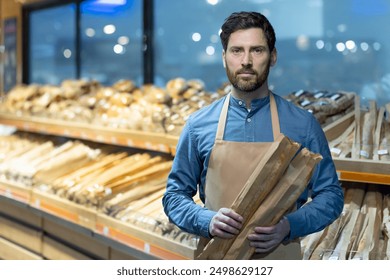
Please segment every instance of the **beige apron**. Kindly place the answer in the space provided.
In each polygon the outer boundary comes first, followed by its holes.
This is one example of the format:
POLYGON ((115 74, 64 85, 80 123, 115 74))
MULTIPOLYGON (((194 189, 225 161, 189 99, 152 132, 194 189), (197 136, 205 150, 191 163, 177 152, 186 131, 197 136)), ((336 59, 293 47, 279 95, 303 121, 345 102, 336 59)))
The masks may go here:
MULTIPOLYGON (((242 189, 250 176, 269 148, 272 142, 231 142, 223 140, 225 126, 226 124, 227 114, 230 98, 230 94, 228 94, 225 100, 220 116, 215 141, 210 158, 206 177, 205 192, 206 201, 205 205, 208 209, 216 211, 223 207, 230 208, 235 199, 242 189)), ((276 249, 268 254, 255 254, 252 259, 302 259, 300 246, 299 242, 291 242, 286 245, 282 244, 276 249)), ((279 119, 276 105, 274 97, 270 92, 270 106, 274 141, 280 133, 279 119)), ((206 241, 202 238, 197 249, 201 251, 206 241)))

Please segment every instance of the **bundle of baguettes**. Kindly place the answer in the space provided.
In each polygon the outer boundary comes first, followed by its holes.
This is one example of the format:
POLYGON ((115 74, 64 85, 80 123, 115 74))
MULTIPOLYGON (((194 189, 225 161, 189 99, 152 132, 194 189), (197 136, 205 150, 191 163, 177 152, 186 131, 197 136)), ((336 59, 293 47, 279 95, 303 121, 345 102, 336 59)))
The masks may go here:
POLYGON ((360 105, 360 100, 359 96, 355 96, 355 112, 353 121, 345 131, 335 139, 329 142, 329 146, 333 157, 338 158, 366 159, 381 160, 385 161, 390 160, 390 123, 387 118, 390 113, 387 108, 390 104, 380 107, 378 111, 375 101, 370 101, 368 110, 363 110, 360 105))
POLYGON ((250 259, 254 253, 254 248, 249 246, 249 241, 246 237, 253 229, 256 225, 271 226, 278 222, 295 204, 298 198, 304 190, 308 183, 315 166, 321 159, 320 155, 311 153, 306 149, 301 149, 297 155, 299 145, 281 134, 275 141, 262 160, 258 165, 233 203, 231 208, 242 216, 245 220, 243 227, 238 236, 231 239, 224 239, 215 237, 210 240, 196 259, 250 259))
POLYGON ((8 159, 1 164, 0 168, 0 172, 4 175, 6 179, 12 181, 25 184, 29 186, 33 185, 33 176, 36 170, 34 166, 30 162, 37 158, 45 155, 51 151, 54 147, 53 143, 49 141, 42 143, 37 143, 31 142, 29 146, 17 150, 11 155, 13 156, 8 155, 8 159))
POLYGON ((388 237, 389 221, 389 200, 388 195, 383 195, 376 185, 370 185, 364 186, 351 182, 346 188, 345 203, 343 213, 339 218, 321 232, 307 236, 301 241, 304 259, 317 260, 326 260, 330 259, 339 260, 379 260, 388 259, 390 250, 388 237))
MULTIPOLYGON (((105 203, 102 209, 104 213, 119 220, 139 227, 146 230, 149 230, 164 237, 178 242, 189 247, 196 248, 199 237, 197 236, 183 231, 169 221, 165 214, 161 203, 162 197, 165 191, 166 182, 166 178, 160 178, 162 179, 154 180, 141 184, 133 189, 118 195, 105 203)), ((199 196, 195 196, 194 199, 195 203, 201 204, 199 196)))
POLYGON ((352 243, 350 259, 366 260, 373 259, 377 259, 377 249, 379 244, 379 240, 381 232, 382 212, 382 194, 374 189, 369 188, 366 193, 362 207, 361 212, 364 216, 364 221, 363 219, 361 230, 355 243, 353 245, 352 243))
POLYGON ((0 136, 0 175, 3 179, 7 177, 20 184, 34 187, 42 191, 51 193, 98 210, 114 218, 152 232, 195 249, 198 238, 194 235, 184 232, 169 222, 163 211, 161 200, 165 191, 166 181, 172 164, 170 160, 144 153, 130 155, 125 152, 114 152, 110 149, 92 149, 77 141, 72 141, 56 144, 46 137, 39 137, 35 139, 29 134, 24 138, 19 135, 11 135, 7 136, 0 136))
POLYGON ((376 143, 378 143, 378 147, 375 151, 374 155, 374 159, 390 161, 390 103, 388 103, 385 107, 381 107, 379 114, 377 128, 375 134, 376 143))
POLYGON ((87 183, 103 172, 103 170, 107 169, 116 164, 117 161, 126 157, 127 153, 123 152, 121 153, 107 154, 101 153, 98 157, 74 172, 59 177, 53 181, 52 186, 53 189, 56 194, 62 197, 67 197, 72 196, 68 192, 73 188, 77 189, 82 186, 79 184, 87 183))
MULTIPOLYGON (((322 254, 322 259, 329 259, 346 260, 349 256, 351 250, 352 242, 354 238, 352 234, 356 224, 360 216, 360 211, 364 198, 366 192, 365 188, 357 184, 351 183, 345 192, 345 200, 343 212, 342 216, 340 216, 340 223, 342 226, 341 231, 336 238, 337 242, 333 248, 324 248, 326 253, 322 254), (348 219, 344 219, 344 216, 348 216, 348 219)), ((327 239, 326 234, 324 239, 327 239)))
POLYGON ((384 196, 383 206, 384 204, 383 211, 383 221, 384 241, 384 247, 385 247, 384 251, 384 255, 383 259, 388 260, 390 260, 390 194, 389 196, 388 194, 384 196))
POLYGON ((100 153, 100 149, 93 149, 78 141, 69 141, 55 148, 49 153, 37 160, 36 161, 36 171, 34 175, 35 184, 43 183, 42 184, 51 186, 52 182, 61 176, 64 176, 84 166, 97 157, 100 153))
MULTIPOLYGON (((129 155, 125 153, 119 153, 117 154, 101 155, 97 160, 93 161, 72 173, 67 174, 67 176, 60 177, 53 181, 54 188, 57 194, 67 198, 78 203, 99 208, 105 204, 104 208, 109 209, 117 207, 126 199, 131 200, 131 195, 126 193, 138 193, 132 198, 135 199, 137 195, 145 195, 149 192, 157 189, 151 186, 147 187, 150 182, 155 182, 166 178, 172 163, 172 161, 163 158, 159 156, 151 156, 150 154, 140 153, 129 155)), ((107 210, 109 212, 114 210, 107 210)))
POLYGON ((0 173, 3 179, 31 187, 35 187, 51 185, 54 180, 75 170, 87 163, 99 154, 99 150, 92 149, 78 141, 68 141, 64 143, 56 143, 53 137, 47 136, 39 136, 22 133, 17 133, 3 138, 0 145, 7 149, 3 154, 0 164, 0 173))
POLYGON ((303 250, 303 259, 320 260, 325 260, 332 259, 343 260, 348 259, 352 244, 356 237, 355 233, 358 226, 358 220, 361 215, 361 209, 366 192, 365 188, 356 183, 351 182, 345 189, 344 206, 342 213, 333 223, 320 232, 304 237, 301 243, 303 250))

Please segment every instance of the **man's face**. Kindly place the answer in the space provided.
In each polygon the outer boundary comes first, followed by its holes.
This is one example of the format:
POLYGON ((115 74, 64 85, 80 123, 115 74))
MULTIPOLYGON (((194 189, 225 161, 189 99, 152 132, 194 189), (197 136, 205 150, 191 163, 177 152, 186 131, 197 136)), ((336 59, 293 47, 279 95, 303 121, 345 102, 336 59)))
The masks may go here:
POLYGON ((270 53, 265 35, 262 29, 258 28, 249 28, 251 29, 239 30, 231 34, 227 47, 226 52, 223 52, 223 60, 227 75, 229 80, 234 87, 244 92, 251 92, 261 87, 266 81, 268 77, 270 67, 274 65, 276 61, 276 50, 274 49, 272 53, 270 53))

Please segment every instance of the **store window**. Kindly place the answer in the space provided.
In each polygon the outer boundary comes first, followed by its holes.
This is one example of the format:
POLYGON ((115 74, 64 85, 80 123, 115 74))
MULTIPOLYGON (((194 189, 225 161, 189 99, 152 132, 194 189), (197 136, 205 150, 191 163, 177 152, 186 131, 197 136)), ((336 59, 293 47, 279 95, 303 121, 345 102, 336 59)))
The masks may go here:
POLYGON ((387 34, 387 26, 390 26, 390 0, 348 0, 344 1, 330 0, 297 0, 293 1, 275 0, 207 0, 186 2, 179 0, 155 1, 155 39, 156 45, 155 82, 163 85, 170 79, 180 76, 187 79, 198 78, 203 80, 210 91, 216 90, 226 79, 221 56, 222 50, 218 35, 223 20, 233 11, 250 10, 261 12, 267 16, 275 27, 277 37, 278 61, 270 74, 270 86, 277 94, 284 95, 300 89, 337 91, 338 90, 353 91, 361 95, 363 99, 376 99, 379 104, 390 101, 390 62, 388 58, 390 46, 390 38, 387 34))
POLYGON ((96 0, 92 1, 66 1, 75 3, 50 8, 31 11, 30 16, 29 78, 27 82, 56 83, 68 78, 93 78, 105 84, 111 84, 120 79, 132 79, 140 85, 144 82, 144 72, 143 25, 144 3, 154 1, 153 57, 148 57, 153 66, 152 81, 159 86, 164 86, 171 78, 202 79, 209 91, 214 91, 227 81, 222 62, 222 50, 218 34, 222 22, 233 11, 249 10, 258 11, 266 15, 275 27, 277 38, 278 62, 271 72, 269 81, 271 89, 283 96, 300 89, 337 91, 341 90, 357 92, 364 99, 376 99, 379 105, 390 101, 390 61, 389 57, 390 38, 387 34, 387 26, 390 26, 390 0, 325 0, 205 0, 193 1, 171 0, 96 0), (81 3, 78 18, 76 3, 81 3), (81 27, 76 32, 76 25, 81 27))
POLYGON ((28 60, 29 70, 28 79, 29 83, 50 84, 58 84, 65 79, 94 79, 103 84, 110 85, 121 79, 130 79, 142 84, 143 82, 142 71, 142 0, 95 0, 91 1, 82 1, 79 6, 80 16, 77 16, 77 4, 63 5, 31 11, 29 15, 30 19, 29 32, 30 43, 28 60), (80 27, 77 31, 76 26, 80 27))
MULTIPOLYGON (((179 0, 167 0, 165 1, 156 1, 156 31, 156 54, 158 58, 155 63, 156 81, 163 83, 172 78, 179 76, 187 79, 194 78, 202 79, 206 84, 209 90, 215 90, 227 81, 222 62, 222 49, 219 37, 219 31, 224 19, 234 11, 258 11, 269 17, 277 32, 278 42, 287 56, 291 55, 289 43, 302 35, 309 37, 320 37, 323 27, 322 0, 275 1, 257 0, 243 1, 213 0, 193 1, 189 8, 187 2, 179 0), (181 13, 175 13, 171 11, 185 11, 181 13)), ((275 73, 280 73, 283 69, 277 69, 275 73)), ((296 83, 290 88, 297 88, 296 83)), ((280 68, 284 66, 281 61, 280 68)))
POLYGON ((104 84, 110 85, 121 79, 131 79, 139 84, 143 84, 142 37, 143 33, 142 20, 142 1, 132 0, 118 0, 114 1, 85 1, 81 5, 81 77, 90 78, 97 80, 104 84))
POLYGON ((76 36, 75 27, 76 21, 75 4, 71 4, 61 6, 33 11, 30 15, 29 30, 29 64, 28 79, 29 83, 48 84, 59 84, 62 80, 76 78, 76 62, 75 58, 76 46, 76 36))

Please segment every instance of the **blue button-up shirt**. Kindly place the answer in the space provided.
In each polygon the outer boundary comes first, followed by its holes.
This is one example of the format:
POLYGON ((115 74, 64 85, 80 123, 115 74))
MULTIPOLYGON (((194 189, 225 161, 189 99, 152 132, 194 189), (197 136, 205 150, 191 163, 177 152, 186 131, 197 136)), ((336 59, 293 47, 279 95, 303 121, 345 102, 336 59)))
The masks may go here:
MULTIPOLYGON (((216 212, 194 203, 193 198, 199 190, 200 200, 205 201, 204 188, 208 164, 212 148, 214 144, 219 118, 225 97, 224 97, 192 114, 186 123, 178 142, 172 169, 168 177, 167 188, 163 198, 163 204, 165 212, 171 221, 183 230, 200 236, 209 237, 209 223, 216 212)), ((299 237, 321 230, 334 221, 340 214, 343 208, 344 200, 343 192, 339 183, 335 168, 323 130, 313 115, 279 96, 274 94, 278 110, 281 133, 315 153, 321 154, 323 158, 317 166, 308 186, 297 202, 298 210, 286 215, 290 225, 290 240, 299 237), (311 201, 306 203, 310 195, 311 201)), ((254 142, 272 142, 273 138, 269 97, 253 100, 251 104, 251 110, 247 110, 245 102, 231 96, 224 136, 224 140, 229 141, 254 142)))

